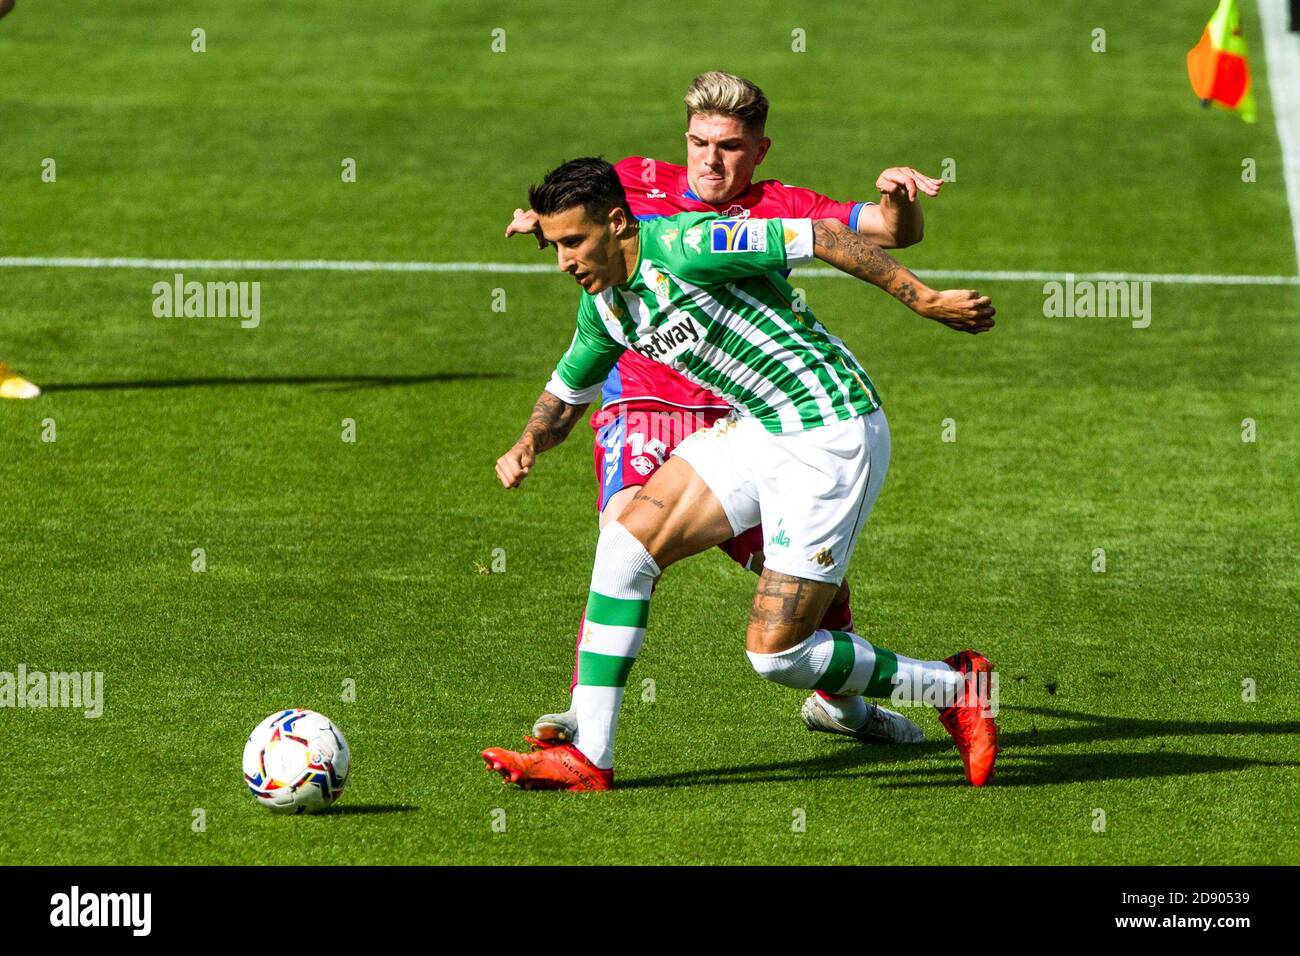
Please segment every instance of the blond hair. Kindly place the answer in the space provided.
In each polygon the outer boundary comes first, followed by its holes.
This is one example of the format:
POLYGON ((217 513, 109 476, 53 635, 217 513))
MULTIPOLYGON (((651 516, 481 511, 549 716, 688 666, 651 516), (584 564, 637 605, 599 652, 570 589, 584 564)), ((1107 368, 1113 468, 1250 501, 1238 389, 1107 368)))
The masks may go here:
POLYGON ((744 78, 722 71, 711 71, 700 74, 693 79, 684 97, 688 126, 692 116, 699 114, 734 117, 742 122, 746 129, 758 135, 763 134, 769 106, 768 101, 759 87, 744 78))

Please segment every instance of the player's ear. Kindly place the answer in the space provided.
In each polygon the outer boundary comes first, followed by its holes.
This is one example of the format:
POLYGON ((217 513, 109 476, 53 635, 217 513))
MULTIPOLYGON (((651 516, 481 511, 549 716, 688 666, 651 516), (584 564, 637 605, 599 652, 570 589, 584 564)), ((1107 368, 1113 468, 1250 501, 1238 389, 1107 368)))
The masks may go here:
POLYGON ((762 163, 765 156, 771 145, 771 139, 765 136, 759 140, 757 145, 755 163, 756 167, 762 163))
POLYGON ((625 234, 631 221, 626 212, 621 207, 615 206, 609 212, 609 222, 615 235, 621 239, 625 234))

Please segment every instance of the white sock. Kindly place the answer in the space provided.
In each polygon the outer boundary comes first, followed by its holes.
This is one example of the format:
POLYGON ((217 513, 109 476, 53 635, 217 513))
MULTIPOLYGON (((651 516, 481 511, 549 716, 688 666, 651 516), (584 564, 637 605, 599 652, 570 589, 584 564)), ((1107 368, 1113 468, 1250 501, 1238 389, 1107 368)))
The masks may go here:
POLYGON ((859 695, 847 696, 838 696, 828 699, 818 694, 818 703, 826 713, 839 723, 851 729, 857 729, 865 723, 869 712, 868 706, 864 698, 859 695))
POLYGON ((582 640, 579 646, 578 682, 572 696, 578 727, 574 744, 597 768, 612 768, 614 740, 627 677, 643 643, 651 593, 660 570, 640 541, 615 520, 603 529, 598 542, 582 640))

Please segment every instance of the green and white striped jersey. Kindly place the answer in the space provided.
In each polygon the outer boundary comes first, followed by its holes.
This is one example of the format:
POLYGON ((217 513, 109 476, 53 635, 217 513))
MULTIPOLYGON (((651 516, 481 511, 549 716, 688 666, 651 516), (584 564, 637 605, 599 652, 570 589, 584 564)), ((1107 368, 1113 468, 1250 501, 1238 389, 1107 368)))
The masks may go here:
POLYGON ((592 295, 582 292, 573 342, 558 364, 546 389, 568 404, 583 404, 596 399, 609 372, 627 347, 722 395, 743 414, 753 415, 772 433, 795 432, 869 413, 881 405, 874 386, 854 355, 801 304, 781 271, 814 258, 811 219, 730 219, 707 213, 688 213, 640 222, 640 258, 628 283, 592 295))

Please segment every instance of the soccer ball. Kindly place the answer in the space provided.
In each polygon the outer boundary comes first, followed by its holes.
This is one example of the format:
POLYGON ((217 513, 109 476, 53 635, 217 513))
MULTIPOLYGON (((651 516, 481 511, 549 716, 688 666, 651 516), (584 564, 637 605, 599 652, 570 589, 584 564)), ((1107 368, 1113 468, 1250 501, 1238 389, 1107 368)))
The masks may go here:
POLYGON ((259 803, 276 813, 301 813, 318 811, 332 804, 343 791, 350 768, 350 750, 341 732, 323 715, 306 709, 287 709, 268 716, 249 735, 243 754, 243 772, 246 783, 259 803))

